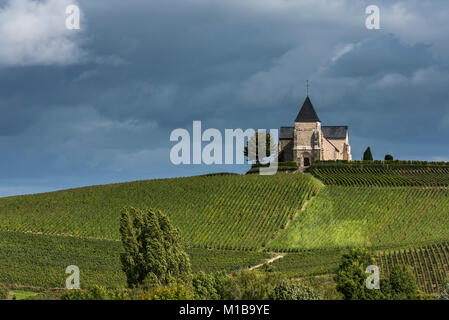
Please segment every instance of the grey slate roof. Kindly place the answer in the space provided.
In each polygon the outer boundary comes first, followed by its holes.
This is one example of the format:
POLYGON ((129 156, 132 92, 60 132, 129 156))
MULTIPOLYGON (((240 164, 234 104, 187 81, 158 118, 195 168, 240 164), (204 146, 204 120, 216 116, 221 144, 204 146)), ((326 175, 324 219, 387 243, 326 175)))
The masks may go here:
POLYGON ((345 139, 348 130, 348 126, 322 126, 321 129, 323 134, 325 138, 330 139, 345 139))
MULTIPOLYGON (((345 139, 347 134, 348 128, 348 126, 321 126, 321 129, 323 134, 326 139, 345 139)), ((285 127, 280 127, 280 130, 279 139, 293 139, 294 129, 294 127, 287 127, 283 126, 285 127)))
POLYGON ((280 130, 279 139, 293 139, 294 129, 294 127, 280 127, 280 130))
POLYGON ((317 115, 311 102, 309 98, 309 96, 307 96, 295 120, 295 122, 321 122, 317 115))

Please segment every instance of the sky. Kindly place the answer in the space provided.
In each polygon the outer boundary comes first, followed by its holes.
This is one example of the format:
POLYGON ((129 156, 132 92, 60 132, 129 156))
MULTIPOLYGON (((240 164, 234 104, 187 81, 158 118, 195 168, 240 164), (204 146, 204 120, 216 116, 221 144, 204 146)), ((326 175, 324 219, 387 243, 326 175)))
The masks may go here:
POLYGON ((305 81, 310 81, 309 94, 323 125, 348 125, 353 158, 360 159, 367 146, 371 147, 375 159, 381 159, 389 152, 397 159, 449 161, 449 33, 449 2, 444 0, 369 1, 343 0, 127 0, 0 0, 0 196, 34 193, 81 186, 147 179, 184 176, 227 171, 243 173, 249 165, 173 165, 170 160, 170 149, 176 144, 169 139, 173 129, 182 128, 192 131, 192 121, 201 120, 203 129, 272 128, 291 126, 306 96, 305 81), (80 30, 66 29, 66 6, 75 4, 81 11, 80 30), (380 29, 367 29, 365 8, 376 4, 380 10, 380 29))

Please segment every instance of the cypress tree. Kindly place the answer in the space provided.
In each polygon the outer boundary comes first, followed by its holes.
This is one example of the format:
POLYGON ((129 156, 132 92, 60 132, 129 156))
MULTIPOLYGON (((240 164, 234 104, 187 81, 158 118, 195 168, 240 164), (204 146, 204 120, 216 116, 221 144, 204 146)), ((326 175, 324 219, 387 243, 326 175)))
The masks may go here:
POLYGON ((363 156, 363 160, 366 161, 373 161, 373 157, 369 146, 364 153, 363 156))
POLYGON ((122 268, 126 275, 127 281, 129 287, 136 287, 143 284, 147 290, 159 285, 167 285, 175 281, 182 284, 190 285, 191 281, 191 267, 189 258, 183 249, 183 245, 180 233, 171 223, 167 216, 159 211, 155 210, 141 210, 133 208, 128 208, 123 210, 120 221, 120 232, 124 251, 120 257, 122 268))

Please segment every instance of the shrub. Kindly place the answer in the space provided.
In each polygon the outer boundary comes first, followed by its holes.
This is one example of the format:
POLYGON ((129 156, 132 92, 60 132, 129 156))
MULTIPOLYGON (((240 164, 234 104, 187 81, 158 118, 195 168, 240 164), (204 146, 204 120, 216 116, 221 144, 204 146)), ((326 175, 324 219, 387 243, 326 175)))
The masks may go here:
POLYGON ((393 161, 394 159, 392 155, 390 154, 386 154, 384 160, 387 161, 393 161))
POLYGON ((0 300, 3 300, 8 298, 9 290, 5 285, 1 284, 0 285, 0 300))
POLYGON ((201 271, 200 273, 193 275, 192 284, 193 289, 194 293, 194 298, 197 300, 216 300, 221 299, 221 292, 223 292, 223 281, 227 275, 224 272, 220 272, 212 274, 207 274, 201 271))
POLYGON ((275 287, 271 295, 270 294, 270 299, 275 300, 320 300, 323 298, 313 290, 307 286, 299 282, 290 282, 284 280, 279 284, 275 287))
POLYGON ((179 283, 171 284, 167 286, 159 286, 155 287, 152 291, 148 293, 146 292, 142 293, 138 298, 140 300, 193 300, 194 296, 191 289, 179 283))
POLYGON ((275 287, 283 280, 279 274, 270 272, 266 273, 256 270, 243 270, 239 272, 235 272, 231 275, 226 277, 223 281, 223 290, 221 294, 221 297, 226 300, 266 300, 270 297, 275 287))
POLYGON ((440 300, 449 300, 449 283, 447 283, 446 286, 445 290, 443 290, 440 294, 437 299, 440 300))
POLYGON ((337 286, 337 290, 343 294, 345 299, 356 300, 372 300, 376 299, 395 300, 420 300, 426 298, 425 294, 419 291, 413 272, 410 267, 405 265, 393 266, 388 277, 380 281, 380 290, 366 288, 366 283, 367 275, 365 272, 367 266, 375 263, 375 259, 364 249, 353 249, 348 253, 343 256, 342 261, 338 269, 335 279, 337 286))
POLYGON ((82 289, 78 289, 66 290, 61 296, 61 300, 127 300, 130 298, 128 292, 119 290, 107 289, 101 286, 95 286, 86 290, 82 289))
POLYGON ((413 273, 410 267, 405 265, 400 265, 398 266, 393 266, 388 278, 387 278, 381 282, 381 290, 384 295, 384 299, 399 300, 414 300, 419 299, 420 293, 413 273))

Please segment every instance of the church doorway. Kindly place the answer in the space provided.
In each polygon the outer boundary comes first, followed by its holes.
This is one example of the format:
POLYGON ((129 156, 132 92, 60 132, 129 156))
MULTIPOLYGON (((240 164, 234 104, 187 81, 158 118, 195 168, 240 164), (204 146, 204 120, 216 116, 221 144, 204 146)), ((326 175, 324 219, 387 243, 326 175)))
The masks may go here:
POLYGON ((306 167, 310 166, 310 158, 309 157, 305 157, 304 160, 304 167, 306 167))

